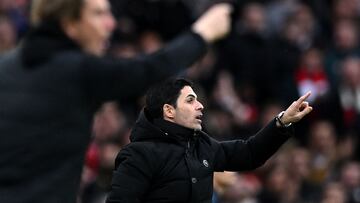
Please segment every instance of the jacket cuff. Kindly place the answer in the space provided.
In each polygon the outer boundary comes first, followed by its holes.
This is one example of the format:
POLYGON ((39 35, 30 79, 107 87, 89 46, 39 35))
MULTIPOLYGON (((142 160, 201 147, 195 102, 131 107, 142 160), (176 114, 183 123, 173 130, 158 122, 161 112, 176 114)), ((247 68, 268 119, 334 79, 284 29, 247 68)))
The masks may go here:
POLYGON ((270 126, 271 125, 273 125, 277 132, 279 134, 283 136, 290 137, 294 136, 294 124, 288 127, 278 127, 276 124, 276 119, 274 118, 271 122, 270 126))
POLYGON ((208 44, 204 39, 202 36, 195 32, 191 29, 187 32, 195 39, 196 43, 197 41, 202 48, 203 46, 204 52, 207 48, 208 44))

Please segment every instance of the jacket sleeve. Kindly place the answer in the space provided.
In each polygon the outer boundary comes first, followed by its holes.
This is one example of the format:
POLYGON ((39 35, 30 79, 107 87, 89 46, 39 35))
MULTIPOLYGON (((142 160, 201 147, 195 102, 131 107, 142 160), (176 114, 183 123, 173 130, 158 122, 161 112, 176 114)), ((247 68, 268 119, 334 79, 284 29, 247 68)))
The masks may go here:
POLYGON ((107 198, 106 203, 140 203, 144 195, 148 189, 150 184, 150 181, 153 175, 154 169, 153 165, 154 165, 151 161, 151 153, 144 146, 138 145, 134 145, 130 144, 122 150, 118 155, 116 159, 116 168, 113 174, 111 188, 107 198))
POLYGON ((281 145, 289 139, 293 133, 292 127, 286 128, 280 128, 276 127, 276 123, 275 119, 253 136, 246 140, 237 140, 221 142, 214 142, 215 153, 214 170, 217 171, 238 171, 251 170, 256 168, 262 165, 279 149, 281 145))
POLYGON ((133 59, 115 58, 108 57, 104 58, 88 56, 84 59, 82 75, 84 76, 83 81, 87 94, 94 99, 102 101, 107 100, 133 98, 142 95, 147 88, 154 83, 162 80, 177 73, 193 64, 197 60, 205 53, 207 44, 198 34, 191 32, 187 32, 177 38, 155 54, 139 56, 133 59))

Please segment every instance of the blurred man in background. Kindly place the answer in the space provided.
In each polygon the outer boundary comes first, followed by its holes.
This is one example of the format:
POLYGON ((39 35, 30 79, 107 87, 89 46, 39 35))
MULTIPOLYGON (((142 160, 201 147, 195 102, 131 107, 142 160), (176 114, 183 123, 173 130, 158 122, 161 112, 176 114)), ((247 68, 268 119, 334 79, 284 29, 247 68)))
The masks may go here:
POLYGON ((103 57, 111 34, 115 27, 115 22, 110 10, 110 4, 105 0, 33 0, 31 13, 32 29, 21 45, 13 51, 3 56, 0 63, 0 202, 14 203, 19 202, 73 203, 78 189, 85 150, 89 141, 92 116, 100 104, 109 100, 122 100, 141 95, 148 85, 172 75, 189 66, 205 53, 207 43, 211 43, 225 36, 229 31, 231 7, 226 4, 215 5, 197 21, 193 25, 190 31, 180 36, 163 49, 154 54, 132 59, 118 59, 103 57))

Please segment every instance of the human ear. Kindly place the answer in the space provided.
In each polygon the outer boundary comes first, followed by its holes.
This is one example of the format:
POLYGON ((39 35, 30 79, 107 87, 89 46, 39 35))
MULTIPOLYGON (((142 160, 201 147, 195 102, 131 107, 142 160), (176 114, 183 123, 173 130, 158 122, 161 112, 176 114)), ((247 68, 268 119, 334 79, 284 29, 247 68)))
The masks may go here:
POLYGON ((78 32, 77 23, 73 21, 69 20, 63 20, 65 21, 61 22, 61 25, 65 33, 70 39, 77 40, 78 36, 78 32))
POLYGON ((169 104, 164 104, 163 107, 163 114, 164 118, 166 118, 173 119, 175 115, 175 110, 173 106, 169 104))

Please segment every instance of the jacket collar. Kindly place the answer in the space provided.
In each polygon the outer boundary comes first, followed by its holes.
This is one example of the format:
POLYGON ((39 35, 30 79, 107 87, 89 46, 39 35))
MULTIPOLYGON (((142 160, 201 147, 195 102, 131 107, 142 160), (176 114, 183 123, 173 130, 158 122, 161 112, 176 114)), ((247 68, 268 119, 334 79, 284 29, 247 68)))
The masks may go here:
POLYGON ((161 119, 154 119, 148 114, 145 108, 140 114, 135 124, 130 137, 131 142, 147 140, 152 139, 168 139, 180 141, 184 141, 194 137, 195 136, 197 137, 207 133, 205 133, 202 131, 195 131, 194 129, 190 129, 168 121, 161 119))
POLYGON ((170 135, 175 137, 179 140, 187 140, 194 137, 194 136, 198 136, 199 133, 200 132, 193 129, 190 129, 172 122, 162 119, 155 119, 154 122, 154 124, 160 128, 163 131, 170 135))

